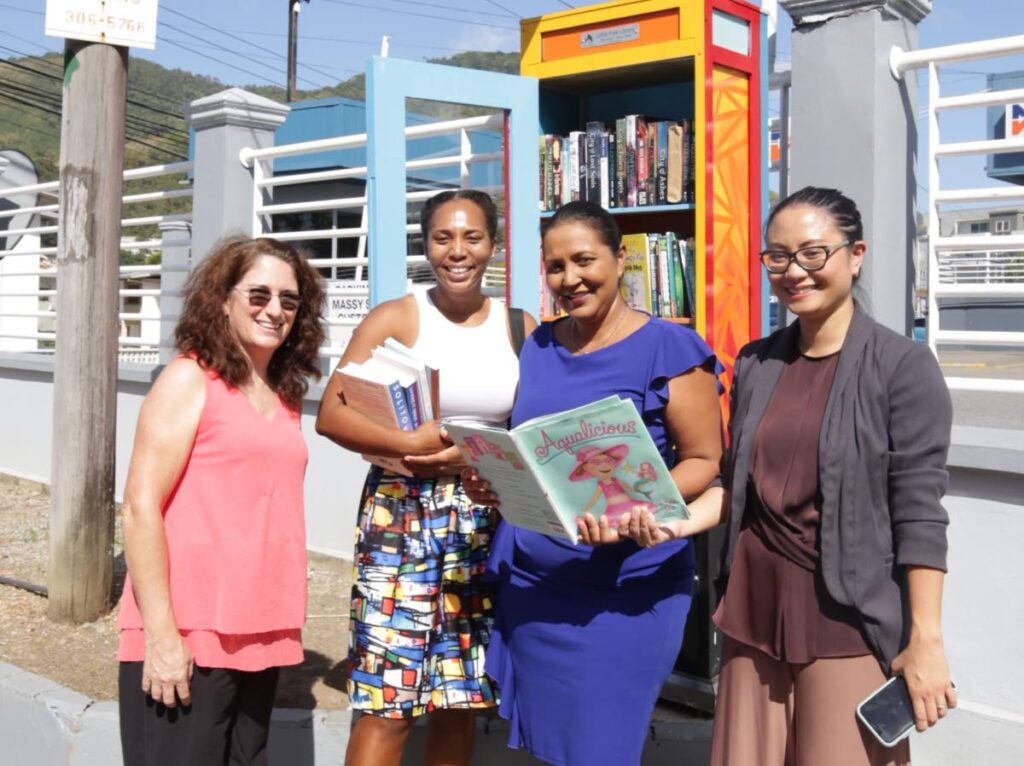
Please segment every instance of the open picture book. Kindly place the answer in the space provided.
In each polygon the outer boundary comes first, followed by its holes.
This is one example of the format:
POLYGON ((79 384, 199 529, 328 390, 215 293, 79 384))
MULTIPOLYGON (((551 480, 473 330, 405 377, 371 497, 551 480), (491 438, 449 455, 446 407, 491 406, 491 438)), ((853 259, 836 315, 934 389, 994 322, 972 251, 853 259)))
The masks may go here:
POLYGON ((640 504, 650 509, 659 520, 689 518, 686 505, 632 401, 614 395, 580 407, 524 422, 512 430, 466 418, 446 418, 442 423, 468 462, 499 496, 502 518, 516 526, 577 542, 576 517, 588 512, 598 518, 605 514, 614 528, 622 515, 640 504))

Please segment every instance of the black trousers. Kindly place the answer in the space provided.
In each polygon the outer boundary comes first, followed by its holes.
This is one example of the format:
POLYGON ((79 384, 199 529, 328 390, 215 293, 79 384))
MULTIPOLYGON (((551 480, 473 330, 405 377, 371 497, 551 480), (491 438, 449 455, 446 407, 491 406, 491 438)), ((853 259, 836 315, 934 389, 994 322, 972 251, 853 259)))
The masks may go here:
POLYGON ((142 662, 121 662, 119 673, 119 702, 122 751, 125 766, 266 766, 269 725, 279 673, 278 667, 256 672, 195 667, 191 683, 191 706, 167 708, 141 691, 142 662))

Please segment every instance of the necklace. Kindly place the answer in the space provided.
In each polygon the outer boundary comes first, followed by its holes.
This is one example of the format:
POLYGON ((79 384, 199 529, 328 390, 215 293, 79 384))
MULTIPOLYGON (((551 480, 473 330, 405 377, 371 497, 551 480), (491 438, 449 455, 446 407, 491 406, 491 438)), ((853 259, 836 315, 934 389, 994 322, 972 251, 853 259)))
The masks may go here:
POLYGON ((581 349, 584 343, 580 343, 578 336, 578 326, 575 320, 572 321, 571 330, 572 340, 578 354, 588 354, 606 347, 614 338, 629 311, 628 307, 623 307, 618 318, 610 331, 602 341, 593 348, 586 350, 581 349))

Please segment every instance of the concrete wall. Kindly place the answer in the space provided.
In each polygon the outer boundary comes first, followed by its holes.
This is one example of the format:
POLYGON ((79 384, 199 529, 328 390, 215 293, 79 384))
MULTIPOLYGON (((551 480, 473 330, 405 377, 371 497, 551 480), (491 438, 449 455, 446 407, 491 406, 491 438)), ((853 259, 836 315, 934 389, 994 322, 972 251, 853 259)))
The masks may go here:
POLYGON ((1020 764, 1021 744, 1024 740, 1024 659, 1019 650, 1020 636, 1024 634, 1024 600, 1020 594, 1024 576, 1024 558, 1021 554, 1021 542, 1024 538, 1024 433, 1014 430, 954 426, 954 443, 950 456, 951 485, 944 503, 951 517, 949 571, 945 587, 943 627, 951 674, 959 692, 960 707, 928 733, 914 736, 912 747, 915 766, 962 766, 966 764, 1020 764))
MULTIPOLYGON (((50 482, 52 424, 53 361, 46 357, 32 358, 22 354, 0 354, 0 472, 46 483, 50 482)), ((302 409, 302 428, 310 449, 305 488, 308 547, 313 551, 351 559, 357 506, 367 467, 360 457, 341 448, 316 434, 314 424, 322 387, 316 385, 309 393, 302 409)), ((150 365, 120 364, 118 381, 115 491, 117 500, 121 500, 133 443, 135 426, 141 402, 159 368, 150 365)))

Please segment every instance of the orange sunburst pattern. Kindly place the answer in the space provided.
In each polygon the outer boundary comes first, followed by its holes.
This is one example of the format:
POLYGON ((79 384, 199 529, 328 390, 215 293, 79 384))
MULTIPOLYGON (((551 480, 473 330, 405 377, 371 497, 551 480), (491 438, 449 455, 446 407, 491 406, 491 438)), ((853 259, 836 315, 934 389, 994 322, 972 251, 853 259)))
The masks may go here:
POLYGON ((747 76, 723 67, 715 67, 713 71, 713 240, 714 244, 713 303, 713 338, 709 339, 719 359, 727 368, 727 380, 731 382, 732 370, 738 350, 750 340, 749 325, 750 302, 749 241, 750 210, 749 83, 747 76))

